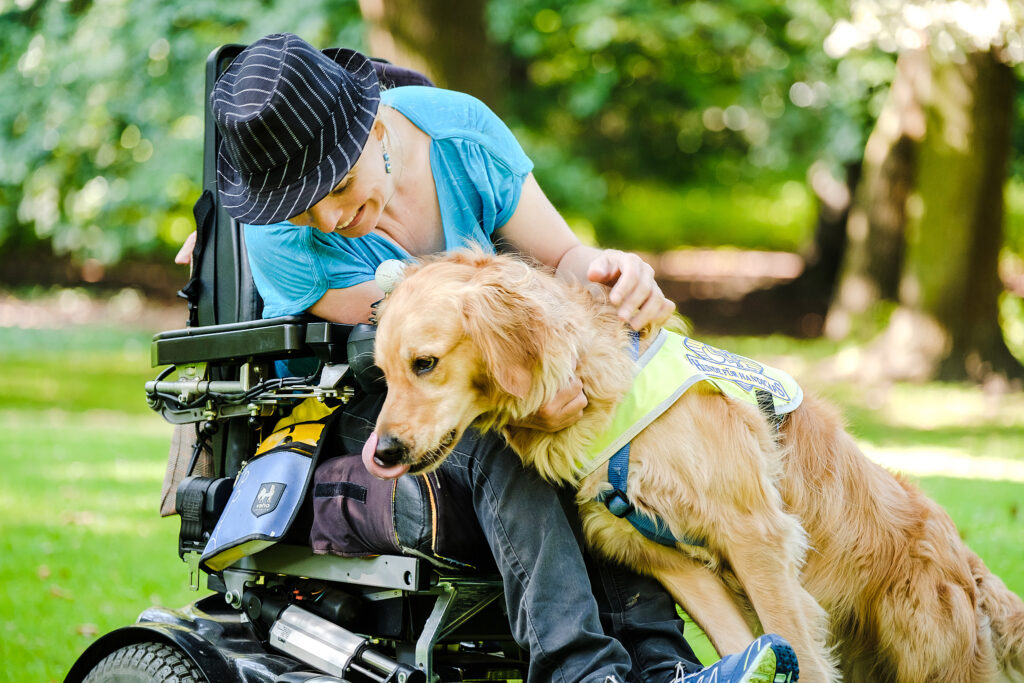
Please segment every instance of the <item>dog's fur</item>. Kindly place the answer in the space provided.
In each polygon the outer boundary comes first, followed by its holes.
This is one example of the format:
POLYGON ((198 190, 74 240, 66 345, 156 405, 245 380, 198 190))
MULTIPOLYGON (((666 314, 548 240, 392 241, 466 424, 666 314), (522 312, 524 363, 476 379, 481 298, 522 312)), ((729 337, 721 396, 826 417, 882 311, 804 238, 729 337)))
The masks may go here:
POLYGON ((633 369, 625 328, 602 298, 515 259, 469 251, 412 268, 384 305, 376 338, 376 357, 390 388, 376 427, 380 440, 416 472, 437 467, 466 428, 500 429, 521 458, 552 482, 575 484, 588 543, 602 554, 658 578, 705 631, 720 652, 738 652, 759 632, 776 632, 791 642, 799 657, 803 681, 953 681, 1024 680, 1024 605, 963 543, 947 514, 912 485, 864 458, 832 407, 811 396, 785 420, 777 436, 757 408, 731 399, 700 382, 632 442, 628 492, 639 511, 664 518, 676 537, 704 537, 707 546, 669 548, 649 541, 593 499, 607 485, 604 468, 579 481, 574 457, 604 428, 631 381, 633 369), (549 400, 575 371, 590 402, 578 423, 551 434, 514 426, 549 400))

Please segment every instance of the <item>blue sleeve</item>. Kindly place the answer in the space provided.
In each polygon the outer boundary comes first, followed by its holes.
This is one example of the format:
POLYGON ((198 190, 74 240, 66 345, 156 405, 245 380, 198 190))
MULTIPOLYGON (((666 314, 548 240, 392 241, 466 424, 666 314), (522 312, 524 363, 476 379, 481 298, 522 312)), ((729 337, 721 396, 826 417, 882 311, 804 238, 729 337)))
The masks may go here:
POLYGON ((451 182, 449 187, 440 188, 438 194, 458 206, 466 207, 473 206, 478 214, 478 223, 488 237, 511 218, 517 208, 525 179, 529 171, 529 165, 517 164, 509 163, 506 156, 494 153, 490 146, 464 139, 439 140, 439 147, 450 147, 465 165, 462 173, 452 169, 450 174, 451 182))
POLYGON ((512 217, 518 205, 525 179, 529 172, 529 166, 525 172, 520 171, 514 166, 509 165, 500 161, 493 156, 488 156, 484 169, 489 185, 492 189, 494 206, 496 215, 489 234, 501 227, 512 217))
POLYGON ((477 181, 483 194, 488 194, 494 211, 493 223, 486 221, 485 226, 489 235, 508 221, 517 208, 523 184, 533 165, 512 132, 502 120, 480 101, 464 95, 476 121, 473 133, 466 137, 476 143, 475 149, 466 149, 467 165, 474 169, 477 181))
POLYGON ((244 232, 249 263, 254 282, 264 302, 264 318, 303 313, 323 296, 329 288, 345 288, 373 278, 374 268, 355 255, 331 243, 330 239, 311 228, 296 226, 286 222, 263 226, 245 225, 244 232))

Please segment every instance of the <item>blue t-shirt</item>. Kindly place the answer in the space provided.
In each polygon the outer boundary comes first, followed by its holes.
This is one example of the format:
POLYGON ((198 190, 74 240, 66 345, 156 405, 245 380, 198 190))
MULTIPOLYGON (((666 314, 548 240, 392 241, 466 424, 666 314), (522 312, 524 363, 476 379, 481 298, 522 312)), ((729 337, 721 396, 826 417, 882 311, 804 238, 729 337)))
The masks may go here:
MULTIPOLYGON (((492 234, 510 219, 518 204, 523 183, 533 165, 507 126, 480 101, 469 95, 432 87, 408 86, 387 90, 381 93, 381 102, 395 108, 431 138, 430 163, 439 202, 446 250, 476 244, 493 251, 492 234)), ((330 289, 348 287, 373 279, 378 264, 389 259, 411 259, 407 251, 375 232, 358 238, 347 238, 335 233, 325 234, 316 229, 284 222, 271 225, 245 225, 244 232, 248 257, 255 284, 264 301, 264 318, 303 313, 330 289)))

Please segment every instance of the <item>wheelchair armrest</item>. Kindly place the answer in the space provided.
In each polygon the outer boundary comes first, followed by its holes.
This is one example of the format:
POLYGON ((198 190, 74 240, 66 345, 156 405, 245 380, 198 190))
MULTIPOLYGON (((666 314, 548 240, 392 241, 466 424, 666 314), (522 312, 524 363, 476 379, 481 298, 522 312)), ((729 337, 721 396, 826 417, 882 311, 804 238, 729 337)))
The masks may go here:
POLYGON ((352 326, 327 322, 313 316, 298 315, 235 323, 186 328, 162 332, 154 336, 151 351, 152 366, 178 364, 256 360, 275 360, 290 357, 316 355, 322 362, 339 363, 346 362, 346 342, 352 326))

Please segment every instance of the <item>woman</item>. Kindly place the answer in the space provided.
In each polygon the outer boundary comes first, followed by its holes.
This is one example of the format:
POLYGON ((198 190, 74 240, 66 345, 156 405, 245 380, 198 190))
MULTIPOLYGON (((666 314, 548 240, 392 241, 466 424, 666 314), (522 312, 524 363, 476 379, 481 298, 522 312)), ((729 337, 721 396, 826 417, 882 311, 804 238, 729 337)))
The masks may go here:
MULTIPOLYGON (((252 273, 268 317, 305 312, 345 324, 366 321, 383 294, 373 280, 376 268, 384 259, 407 259, 471 244, 517 250, 557 269, 563 277, 605 284, 622 320, 637 330, 664 322, 675 309, 655 284, 652 269, 635 255, 583 246, 542 192, 531 172, 532 164, 505 125, 473 97, 436 88, 401 87, 381 92, 372 62, 350 50, 319 51, 292 34, 274 34, 255 42, 239 55, 218 82, 209 102, 223 139, 218 158, 218 185, 222 206, 244 227, 252 273)), ((792 655, 786 644, 773 636, 757 640, 743 658, 728 658, 698 674, 688 647, 668 596, 649 581, 610 569, 601 573, 603 591, 612 604, 608 618, 621 641, 605 635, 576 536, 556 492, 522 467, 518 459, 493 435, 464 438, 446 464, 472 493, 473 504, 503 578, 513 635, 531 654, 530 681, 724 681, 770 681, 792 670, 774 662, 792 655)), ((558 430, 578 419, 587 399, 576 381, 529 421, 533 428, 558 430)), ((359 448, 370 437, 380 398, 369 397, 344 415, 345 448, 359 448)), ((372 457, 372 447, 363 458, 368 470, 382 478, 392 473, 372 457)))

